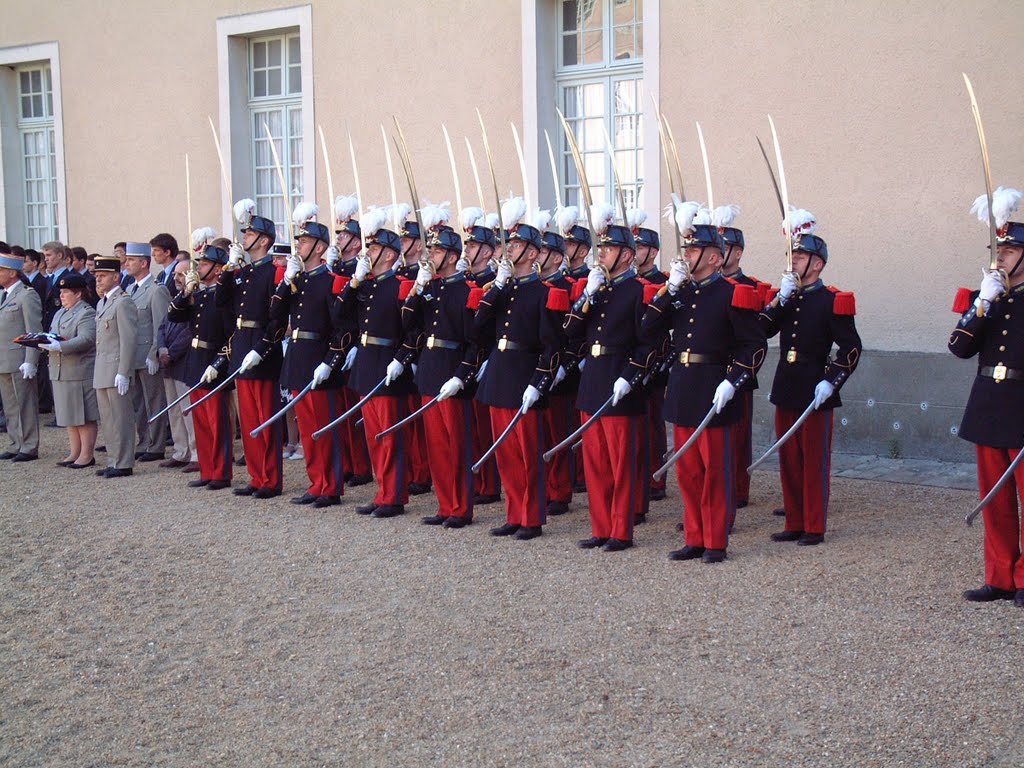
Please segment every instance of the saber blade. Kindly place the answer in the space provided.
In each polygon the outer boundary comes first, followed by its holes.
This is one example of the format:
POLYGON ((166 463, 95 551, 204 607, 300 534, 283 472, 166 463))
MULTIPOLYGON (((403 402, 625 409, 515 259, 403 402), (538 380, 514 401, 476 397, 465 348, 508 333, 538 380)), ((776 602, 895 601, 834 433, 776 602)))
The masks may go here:
POLYGON ((479 205, 482 210, 486 210, 485 201, 483 190, 474 151, 471 143, 468 137, 464 137, 475 181, 479 205))
MULTIPOLYGON (((349 132, 349 147, 358 207, 361 215, 364 209, 356 158, 351 132, 349 132)), ((366 250, 365 237, 362 227, 359 228, 360 246, 360 254, 364 255, 366 250)))
POLYGON ((497 449, 500 445, 508 436, 527 411, 526 407, 521 407, 502 433, 495 442, 471 468, 472 473, 478 473, 480 469, 483 465, 497 449))
POLYGON ((963 72, 963 76, 970 98, 972 111, 979 139, 986 186, 986 194, 988 205, 990 237, 990 270, 995 270, 997 266, 997 238, 996 225, 993 208, 993 187, 989 155, 983 125, 973 87, 968 76, 963 72))
POLYGON ((284 218, 287 224, 289 240, 289 245, 294 244, 294 231, 291 213, 290 196, 289 190, 287 186, 282 164, 277 150, 275 141, 272 135, 268 124, 264 121, 263 126, 273 157, 281 189, 284 207, 284 218))
POLYGON ((655 480, 660 480, 678 460, 696 441, 699 436, 707 427, 716 414, 716 405, 712 406, 702 421, 686 442, 676 451, 672 455, 665 464, 656 471, 653 476, 655 480))
POLYGON ((254 438, 263 431, 284 416, 298 404, 313 388, 314 382, 312 380, 281 409, 262 424, 257 427, 250 432, 250 437, 254 438))
POLYGON ((455 191, 457 211, 457 216, 461 217, 462 207, 461 187, 455 158, 452 144, 446 126, 442 123, 442 128, 448 153, 455 191))
POLYGON ((324 427, 318 430, 313 433, 313 439, 318 440, 322 435, 338 426, 362 408, 363 405, 376 395, 379 390, 386 386, 388 379, 386 375, 366 396, 361 399, 347 411, 324 427))
POLYGON ((512 130, 520 167, 521 176, 523 187, 523 195, 529 212, 532 212, 533 208, 531 202, 529 184, 527 173, 525 158, 518 130, 514 123, 510 123, 512 130))
POLYGON ((770 114, 768 118, 771 130, 779 175, 779 185, 784 211, 784 226, 787 243, 787 251, 786 272, 792 272, 793 252, 791 221, 789 199, 783 162, 781 150, 775 125, 770 114))
POLYGON ((698 121, 696 124, 704 167, 709 210, 714 210, 714 205, 711 176, 707 151, 703 132, 700 124, 698 121))
POLYGON ((182 414, 186 415, 193 410, 199 405, 212 397, 218 392, 228 385, 232 381, 243 371, 239 368, 230 375, 197 401, 182 409, 182 414))
POLYGON ((571 445, 575 450, 575 443, 582 435, 602 414, 611 405, 614 398, 614 393, 576 430, 565 439, 543 454, 543 460, 548 463, 554 455, 565 448, 571 445))
POLYGON ((152 423, 169 411, 175 406, 201 387, 205 383, 201 381, 179 396, 172 402, 163 409, 148 419, 148 423, 152 423))
POLYGON ((439 394, 408 416, 391 426, 376 435, 375 439, 379 441, 389 434, 396 431, 424 414, 429 409, 438 403, 439 394))
POLYGON ((333 231, 336 225, 334 210, 335 198, 334 185, 329 156, 322 125, 318 125, 318 131, 327 180, 328 187, 329 201, 328 209, 330 212, 331 230, 333 231))
POLYGON ((767 166, 780 210, 780 214, 784 219, 786 216, 786 209, 775 173, 762 142, 759 137, 755 137, 761 152, 763 158, 767 166))
POLYGON ((1023 446, 1003 474, 992 488, 973 510, 965 516, 965 522, 967 526, 971 526, 975 518, 992 500, 1003 487, 1014 475, 1017 468, 1024 459, 1024 448, 1023 446))
POLYGON ((755 461, 747 468, 747 473, 751 472, 776 452, 788 440, 792 437, 804 422, 814 411, 814 401, 809 405, 797 420, 768 450, 768 451, 755 461))

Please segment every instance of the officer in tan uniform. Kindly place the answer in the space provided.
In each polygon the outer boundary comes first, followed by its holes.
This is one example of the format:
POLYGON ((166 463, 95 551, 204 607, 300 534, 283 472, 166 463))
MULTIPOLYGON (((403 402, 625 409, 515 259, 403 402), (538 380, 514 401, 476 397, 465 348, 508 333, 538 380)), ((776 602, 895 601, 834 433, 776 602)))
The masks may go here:
POLYGON ((0 400, 7 419, 7 431, 11 440, 11 448, 0 454, 0 459, 20 462, 35 460, 38 456, 38 389, 35 381, 40 353, 38 349, 14 343, 13 339, 23 334, 41 331, 42 310, 38 293, 21 280, 25 260, 14 255, 7 244, 0 242, 0 400))

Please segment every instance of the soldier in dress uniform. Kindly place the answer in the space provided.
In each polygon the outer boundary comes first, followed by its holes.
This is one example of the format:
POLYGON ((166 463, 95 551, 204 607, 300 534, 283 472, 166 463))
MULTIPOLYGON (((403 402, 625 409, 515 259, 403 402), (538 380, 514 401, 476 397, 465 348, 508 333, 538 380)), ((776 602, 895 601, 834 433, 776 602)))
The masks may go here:
POLYGON ((486 364, 489 369, 482 378, 476 397, 490 407, 493 434, 499 437, 520 410, 525 414, 496 450, 499 471, 506 490, 507 523, 491 530, 492 535, 528 540, 540 536, 546 519, 546 500, 542 411, 546 406, 546 395, 554 381, 564 341, 562 326, 568 307, 568 296, 564 290, 550 287, 540 280, 534 266, 543 246, 540 229, 524 222, 526 203, 520 198, 511 198, 502 205, 501 222, 508 227, 508 255, 499 265, 494 282, 486 292, 476 288, 470 295, 470 307, 476 307, 475 326, 480 337, 492 340, 494 345, 486 364))
POLYGON ((273 221, 257 214, 255 203, 247 198, 234 204, 234 216, 241 226, 242 244, 233 243, 230 248, 228 262, 221 273, 215 297, 217 306, 233 313, 235 329, 226 352, 229 359, 229 372, 241 371, 236 379, 242 445, 250 480, 246 486, 235 489, 234 494, 266 499, 281 495, 284 427, 280 420, 252 438, 250 433, 282 407, 279 386, 282 361, 280 332, 276 337, 268 334, 270 305, 279 277, 269 252, 276 239, 276 227, 273 221))
POLYGON ((573 279, 587 281, 590 269, 586 261, 592 247, 591 233, 585 220, 580 220, 578 209, 574 206, 567 206, 558 213, 560 219, 565 219, 566 226, 563 230, 568 268, 567 276, 573 279), (571 219, 573 211, 577 216, 577 221, 572 224, 571 219))
POLYGON ((135 412, 131 390, 134 380, 139 319, 136 305, 119 285, 122 277, 120 259, 116 257, 96 257, 94 270, 97 290, 100 297, 96 310, 96 353, 93 382, 107 451, 108 467, 97 471, 97 475, 108 478, 125 477, 133 474, 136 441, 135 412))
POLYGON ((219 490, 230 486, 233 472, 233 424, 231 410, 231 392, 229 386, 203 400, 228 372, 227 354, 221 354, 234 330, 234 315, 227 307, 218 306, 216 295, 223 266, 227 264, 228 252, 223 248, 202 242, 196 269, 186 275, 184 288, 171 300, 167 315, 172 322, 189 323, 192 339, 184 361, 184 384, 190 388, 202 382, 201 386, 189 395, 190 402, 197 405, 189 412, 193 420, 200 477, 189 482, 189 487, 205 487, 209 490, 219 490))
POLYGON ((14 344, 11 340, 25 333, 37 333, 42 331, 42 304, 36 291, 22 281, 24 259, 14 255, 6 243, 0 242, 0 348, 0 403, 7 420, 7 431, 11 441, 10 449, 0 454, 0 459, 20 462, 38 459, 39 433, 39 411, 38 388, 35 378, 38 371, 39 349, 14 344))
MULTIPOLYGON (((1024 442, 1024 311, 1024 223, 1009 220, 1017 211, 1021 197, 1020 191, 999 187, 993 194, 992 208, 997 228, 997 268, 985 273, 978 291, 960 288, 952 309, 961 316, 949 340, 949 350, 965 360, 978 355, 978 368, 958 434, 976 445, 980 496, 984 498, 1006 472, 1024 442)), ((974 603, 1012 599, 1017 607, 1024 607, 1024 563, 1018 494, 1024 486, 1024 465, 1020 465, 983 510, 985 582, 980 588, 964 591, 963 598, 974 603)), ((989 221, 987 196, 981 195, 972 209, 984 223, 989 221)))
POLYGON ((314 221, 319 209, 315 204, 304 203, 296 206, 293 217, 296 228, 296 246, 272 301, 270 335, 291 327, 282 383, 295 397, 312 381, 313 387, 295 406, 310 486, 301 496, 291 499, 292 503, 323 508, 339 504, 344 491, 343 444, 348 435, 341 429, 332 430, 323 440, 313 440, 313 433, 345 412, 341 391, 342 371, 346 350, 351 344, 351 325, 335 325, 333 308, 335 298, 349 281, 347 277, 334 275, 322 257, 332 244, 329 227, 314 221))
MULTIPOLYGON (((420 349, 415 376, 421 406, 436 397, 438 402, 422 415, 430 465, 438 469, 433 475, 438 507, 436 514, 421 519, 424 524, 461 528, 473 521, 474 486, 471 468, 474 459, 472 433, 473 417, 472 400, 479 356, 473 338, 473 311, 469 309, 470 286, 464 271, 457 269, 462 252, 462 239, 452 228, 441 226, 431 229, 428 259, 419 265, 416 281, 401 310, 406 344, 420 349)), ((441 218, 424 209, 423 217, 441 218)))
POLYGON ((580 296, 575 300, 565 326, 569 340, 582 342, 587 361, 581 374, 577 404, 584 418, 588 419, 611 397, 613 402, 583 434, 583 458, 586 468, 592 536, 578 543, 581 548, 601 548, 605 551, 621 551, 633 546, 633 522, 646 503, 650 473, 646 468, 644 428, 647 394, 641 387, 655 352, 641 336, 641 323, 646 310, 646 291, 633 266, 636 246, 630 227, 612 223, 615 208, 602 205, 595 213, 598 236, 598 264, 591 269, 580 296))
POLYGON ((855 295, 824 285, 819 276, 829 260, 826 242, 815 234, 816 220, 809 212, 800 209, 791 214, 793 269, 783 275, 778 292, 759 315, 768 337, 780 336, 780 355, 769 400, 776 406, 776 429, 778 437, 786 432, 812 403, 815 411, 778 451, 784 504, 785 530, 771 535, 774 541, 795 541, 803 546, 823 543, 826 527, 830 480, 831 445, 834 409, 841 406, 839 391, 859 363, 862 347, 855 325, 855 295), (833 345, 839 346, 834 358, 828 358, 833 345))
POLYGON ((674 561, 701 558, 708 564, 726 559, 729 528, 735 512, 731 426, 740 418, 739 403, 733 399, 736 391, 762 364, 766 350, 765 334, 758 324, 756 291, 723 278, 720 272, 725 247, 721 235, 711 223, 709 212, 693 203, 683 203, 676 212, 676 223, 683 236, 684 261, 674 261, 667 283, 661 287, 643 317, 643 333, 650 343, 657 343, 667 328, 673 329, 673 359, 664 407, 666 420, 674 424, 674 442, 677 447, 689 440, 712 406, 715 415, 691 448, 678 459, 676 470, 683 501, 685 546, 669 554, 674 561))
MULTIPOLYGON (((367 435, 375 435, 408 415, 409 396, 414 390, 411 362, 416 350, 403 344, 401 308, 414 282, 401 279, 394 273, 402 252, 400 235, 385 226, 393 219, 390 207, 372 207, 362 215, 360 222, 367 246, 367 253, 359 259, 352 277, 338 296, 334 308, 337 324, 347 323, 355 326, 358 349, 349 379, 349 385, 362 397, 367 396, 381 381, 386 380, 386 386, 363 405, 362 412, 367 435)), ((408 497, 407 444, 410 432, 403 428, 380 440, 370 439, 368 445, 378 488, 372 503, 356 507, 357 513, 384 519, 404 513, 408 497)))

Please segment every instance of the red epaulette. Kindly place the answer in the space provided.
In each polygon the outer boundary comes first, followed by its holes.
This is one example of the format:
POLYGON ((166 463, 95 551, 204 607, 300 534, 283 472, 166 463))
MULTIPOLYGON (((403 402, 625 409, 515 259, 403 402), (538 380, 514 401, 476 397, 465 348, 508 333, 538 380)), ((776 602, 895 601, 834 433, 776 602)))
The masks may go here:
POLYGON ((971 290, 967 288, 961 287, 957 291, 953 304, 952 311, 958 314, 963 314, 972 306, 971 297, 971 290))
POLYGON ((765 304, 766 306, 772 302, 779 292, 779 288, 773 287, 769 285, 766 291, 765 296, 765 304))
POLYGON ((586 286, 586 281, 582 280, 577 280, 573 285, 571 296, 571 300, 574 302, 582 296, 586 286))
POLYGON ((734 288, 732 298, 732 306, 737 308, 758 311, 763 307, 758 291, 752 286, 736 283, 730 280, 734 284, 734 288))
POLYGON ((644 287, 644 304, 650 304, 660 292, 663 284, 648 283, 644 287))
POLYGON ((412 289, 415 283, 415 280, 400 278, 400 284, 398 297, 399 301, 405 301, 412 289))
POLYGON ((754 278, 756 281, 756 290, 758 291, 762 304, 765 305, 768 303, 768 295, 772 288, 771 284, 767 282, 763 282, 754 278))
POLYGON ((335 296, 341 294, 346 286, 348 285, 350 278, 343 275, 335 275, 332 284, 332 292, 335 296))
POLYGON ((485 292, 482 288, 474 287, 470 289, 467 302, 467 308, 476 311, 479 307, 485 292))
POLYGON ((275 284, 280 284, 284 279, 286 270, 286 266, 280 266, 276 268, 275 277, 275 284))
POLYGON ((555 311, 566 312, 569 310, 569 295, 566 290, 554 287, 549 287, 546 306, 547 309, 555 311))
POLYGON ((829 286, 829 290, 834 293, 834 298, 833 313, 837 315, 852 316, 856 314, 855 298, 853 293, 840 291, 836 288, 829 286))

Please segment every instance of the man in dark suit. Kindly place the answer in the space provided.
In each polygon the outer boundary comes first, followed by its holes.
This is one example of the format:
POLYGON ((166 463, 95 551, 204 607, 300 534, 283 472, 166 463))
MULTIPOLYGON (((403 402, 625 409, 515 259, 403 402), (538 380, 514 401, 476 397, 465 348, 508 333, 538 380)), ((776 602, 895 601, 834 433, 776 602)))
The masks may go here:
POLYGON ((178 252, 178 244, 175 238, 167 233, 160 233, 152 238, 149 242, 152 253, 152 260, 162 269, 154 275, 154 282, 165 287, 172 296, 176 293, 173 274, 178 252))
POLYGON ((45 300, 47 285, 47 280, 41 269, 42 263, 42 255, 33 249, 25 249, 24 254, 26 268, 25 275, 31 286, 38 293, 41 303, 45 300))

